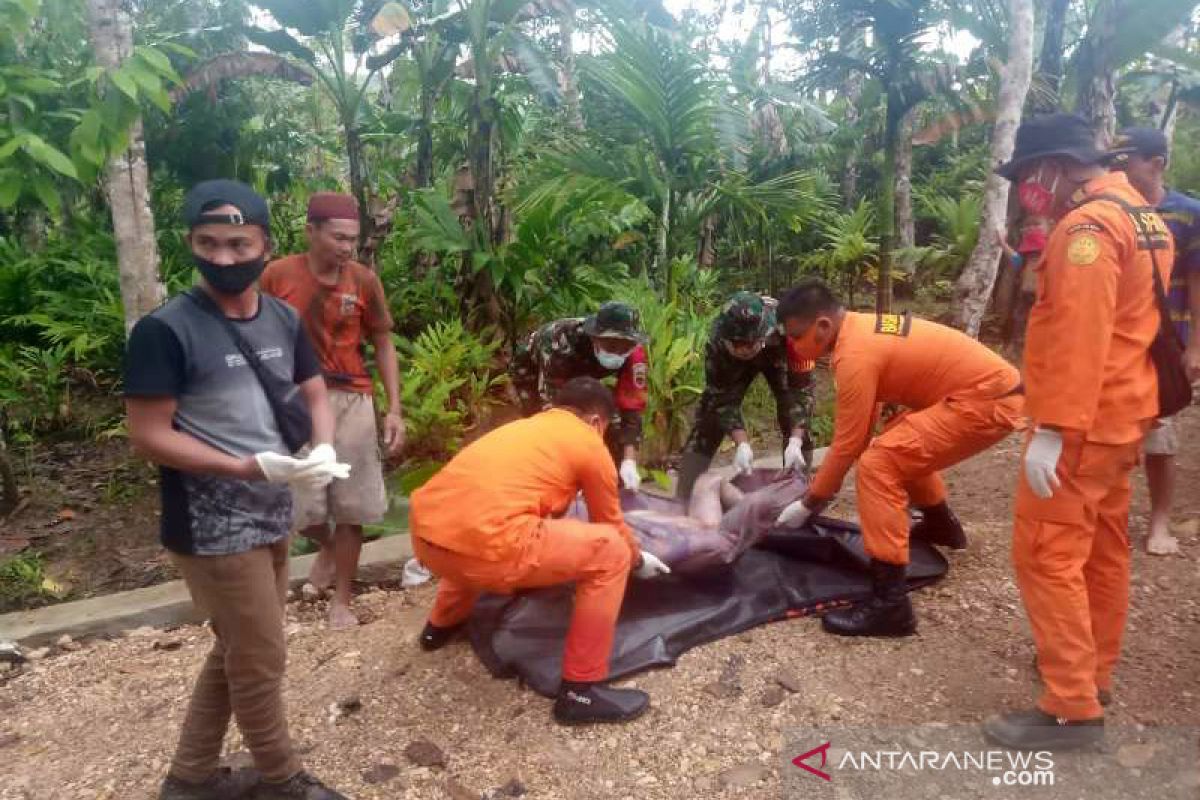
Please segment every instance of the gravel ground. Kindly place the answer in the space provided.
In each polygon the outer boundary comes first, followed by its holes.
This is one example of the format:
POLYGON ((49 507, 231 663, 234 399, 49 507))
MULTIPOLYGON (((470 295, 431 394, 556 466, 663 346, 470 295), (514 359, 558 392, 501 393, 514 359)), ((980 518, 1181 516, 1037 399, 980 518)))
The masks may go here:
MULTIPOLYGON (((321 607, 293 604, 289 609, 290 659, 287 692, 292 731, 312 771, 354 798, 544 799, 778 798, 787 731, 799 727, 975 722, 998 708, 1029 705, 1036 690, 1031 644, 1009 564, 1011 488, 1019 444, 1014 438, 950 473, 952 500, 973 538, 970 550, 952 555, 949 579, 916 595, 921 634, 897 641, 847 640, 823 635, 815 619, 769 625, 690 652, 676 666, 625 682, 651 692, 655 706, 644 718, 624 727, 563 729, 550 722, 549 702, 510 681, 491 680, 464 642, 424 655, 413 644, 434 590, 371 590, 358 599, 368 623, 346 634, 326 631, 321 607)), ((0 799, 152 798, 167 766, 191 682, 207 649, 208 633, 200 626, 166 631, 140 629, 118 639, 57 647, 30 666, 0 674, 0 799)), ((1140 478, 1133 529, 1138 542, 1133 609, 1110 721, 1151 725, 1196 724, 1200 686, 1200 569, 1200 460, 1194 448, 1183 457, 1176 528, 1184 546, 1182 556, 1152 559, 1139 550, 1145 500, 1140 478)), ((1200 415, 1193 409, 1184 420, 1184 442, 1200 442, 1200 415)), ((227 743, 234 762, 247 758, 235 733, 227 743)), ((835 512, 853 510, 852 493, 847 491, 835 512)))

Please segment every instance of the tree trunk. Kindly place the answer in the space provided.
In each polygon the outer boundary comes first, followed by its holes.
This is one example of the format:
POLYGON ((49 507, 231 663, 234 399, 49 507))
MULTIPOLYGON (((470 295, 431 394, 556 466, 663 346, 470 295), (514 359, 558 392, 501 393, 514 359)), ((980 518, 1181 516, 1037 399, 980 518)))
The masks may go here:
MULTIPOLYGON (((120 287, 127 334, 140 318, 160 305, 167 295, 159 276, 159 259, 148 185, 148 172, 142 123, 139 117, 129 129, 127 150, 112 158, 105 170, 104 187, 111 211, 117 254, 120 287)), ((89 38, 98 66, 111 70, 118 68, 133 51, 132 19, 121 0, 88 0, 89 38)))
POLYGON ((346 142, 351 190, 358 204, 360 225, 359 242, 360 256, 365 264, 374 269, 373 252, 369 247, 375 231, 375 224, 368 201, 362 142, 354 122, 343 119, 343 130, 346 142))
MULTIPOLYGON (((983 217, 977 244, 956 285, 955 292, 957 324, 971 336, 977 337, 996 277, 1001 251, 994 232, 1005 230, 1010 182, 990 171, 985 182, 983 217)), ((990 164, 998 164, 1008 160, 1012 155, 1022 110, 1031 81, 1032 66, 1033 0, 1009 0, 1009 51, 1007 63, 1002 67, 996 121, 991 141, 990 164)))
POLYGON ((887 80, 884 141, 884 161, 880 179, 881 189, 877 204, 880 229, 880 254, 877 282, 876 313, 890 313, 892 301, 892 275, 896 237, 895 180, 901 124, 901 99, 897 80, 887 80))
POLYGON ((575 30, 575 7, 572 2, 559 16, 560 53, 562 64, 559 79, 561 92, 568 125, 577 130, 584 130, 584 125, 577 76, 577 70, 573 42, 575 30))
MULTIPOLYGON (((860 138, 855 137, 848 155, 841 183, 841 192, 844 209, 853 210, 857 204, 857 193, 859 173, 858 158, 861 146, 860 138)), ((847 79, 845 89, 847 104, 845 115, 845 128, 853 130, 860 122, 860 111, 859 107, 865 82, 864 75, 854 71, 847 79)), ((861 32, 854 35, 861 36, 861 32)), ((848 46, 845 42, 842 47, 848 46)))
POLYGON ((1106 149, 1114 136, 1116 127, 1115 88, 1114 74, 1111 65, 1111 46, 1116 34, 1116 26, 1123 13, 1134 11, 1118 0, 1099 5, 1090 23, 1088 32, 1079 48, 1078 93, 1077 112, 1091 121, 1096 132, 1097 144, 1101 149, 1106 149))
POLYGON ((420 121, 418 131, 415 183, 417 188, 426 188, 432 185, 433 169, 434 165, 432 129, 434 110, 436 99, 434 91, 428 87, 422 87, 420 99, 420 121))
POLYGON ((898 246, 902 249, 915 247, 915 226, 912 195, 913 123, 914 114, 911 112, 904 117, 899 130, 896 148, 895 183, 896 229, 898 246))
POLYGON ((1054 98, 1034 96, 1034 104, 1031 110, 1041 113, 1053 112, 1062 106, 1060 94, 1063 75, 1063 45, 1065 22, 1070 0, 1051 0, 1047 8, 1043 42, 1037 72, 1052 94, 1054 98))

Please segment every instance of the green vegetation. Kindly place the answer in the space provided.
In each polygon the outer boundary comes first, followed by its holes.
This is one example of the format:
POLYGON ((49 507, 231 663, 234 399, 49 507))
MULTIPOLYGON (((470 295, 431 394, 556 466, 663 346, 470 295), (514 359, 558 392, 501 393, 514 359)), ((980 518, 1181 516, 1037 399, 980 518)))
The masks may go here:
MULTIPOLYGON (((136 3, 127 22, 134 50, 121 64, 104 66, 85 0, 0 0, 0 427, 13 461, 42 438, 121 435, 117 402, 124 332, 146 303, 133 301, 127 248, 114 235, 107 165, 114 155, 145 151, 153 223, 141 250, 158 249, 157 278, 173 293, 194 279, 178 220, 179 199, 191 182, 220 175, 246 180, 271 197, 275 249, 282 254, 303 249, 304 204, 311 192, 342 187, 360 197, 363 213, 363 255, 380 273, 397 322, 409 440, 403 481, 407 492, 507 404, 505 368, 514 343, 539 322, 584 313, 611 297, 635 303, 650 334, 646 466, 661 466, 683 443, 703 380, 701 356, 709 322, 726 294, 741 287, 778 293, 804 273, 824 275, 855 305, 944 303, 980 239, 991 130, 999 94, 998 60, 1007 57, 1008 5, 997 0, 785 0, 705 5, 674 18, 659 2, 483 0, 271 0, 252 7, 242 0, 136 3), (730 14, 740 14, 750 32, 741 42, 721 38, 730 14)), ((1036 8, 1036 70, 1026 109, 1079 108, 1100 125, 1157 124, 1175 130, 1174 185, 1200 190, 1196 108, 1200 71, 1193 3, 1165 0, 1156 15, 1135 13, 1129 0, 1073 0, 1036 8), (1122 12, 1139 23, 1114 27, 1105 21, 1122 12)), ((748 406, 757 435, 774 436, 770 401, 757 389, 748 406)), ((814 425, 819 441, 830 433, 828 403, 814 425)))

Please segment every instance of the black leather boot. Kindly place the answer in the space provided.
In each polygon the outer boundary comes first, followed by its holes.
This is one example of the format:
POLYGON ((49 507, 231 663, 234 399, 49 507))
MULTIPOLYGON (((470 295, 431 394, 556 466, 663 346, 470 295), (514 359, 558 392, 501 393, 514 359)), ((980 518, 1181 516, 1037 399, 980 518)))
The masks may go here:
POLYGON ((430 652, 440 649, 452 640, 463 627, 463 624, 447 627, 438 627, 427 621, 419 637, 419 642, 421 649, 430 652))
POLYGON ((990 741, 1012 749, 1025 750, 1048 750, 1052 751, 1076 749, 1099 743, 1104 739, 1104 717, 1088 720, 1068 720, 1054 717, 1037 708, 1031 710, 1014 712, 991 717, 984 722, 983 731, 990 741))
POLYGON ((237 800, 246 796, 259 784, 260 776, 256 770, 248 768, 234 771, 227 768, 220 768, 203 783, 190 783, 168 775, 163 782, 160 789, 159 800, 237 800))
POLYGON ((921 508, 922 518, 912 529, 910 535, 912 539, 922 540, 932 544, 959 550, 968 547, 967 537, 959 520, 945 502, 934 506, 921 508))
POLYGON ((906 567, 872 559, 870 564, 873 594, 869 601, 859 606, 827 613, 822 620, 823 627, 827 632, 847 636, 903 637, 916 633, 917 624, 914 612, 907 594, 906 567))
POLYGON ((595 683, 568 682, 563 680, 553 710, 555 721, 569 725, 580 724, 629 721, 638 717, 649 708, 649 697, 645 692, 634 689, 619 689, 595 683))

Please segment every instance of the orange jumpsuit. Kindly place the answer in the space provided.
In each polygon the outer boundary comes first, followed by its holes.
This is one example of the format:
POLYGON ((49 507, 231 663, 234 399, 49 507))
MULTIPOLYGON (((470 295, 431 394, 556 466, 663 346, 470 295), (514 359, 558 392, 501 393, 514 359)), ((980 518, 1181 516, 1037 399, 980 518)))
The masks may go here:
POLYGON ((519 590, 575 582, 575 604, 564 650, 563 679, 591 683, 607 677, 610 649, 630 567, 640 561, 640 550, 619 508, 616 469, 601 437, 570 410, 552 409, 500 427, 466 447, 411 497, 410 517, 415 556, 442 579, 429 622, 446 628, 465 621, 481 591, 506 594, 519 590), (592 520, 551 519, 562 514, 581 489, 592 520))
POLYGON ((836 388, 836 425, 833 442, 810 487, 810 497, 821 502, 836 495, 848 470, 858 459, 857 497, 865 548, 871 557, 893 564, 908 564, 910 520, 907 509, 909 501, 920 508, 945 502, 946 491, 938 471, 983 451, 1019 427, 1022 403, 1019 373, 1000 356, 956 329, 903 315, 846 312, 831 356, 836 388), (910 409, 893 420, 880 436, 871 439, 877 403, 892 403, 910 409))
MULTIPOLYGON (((1174 247, 1164 225, 1152 210, 1141 216, 1153 234, 1149 243, 1140 237, 1131 216, 1115 202, 1093 201, 1074 209, 1057 223, 1038 266, 1037 299, 1030 316, 1024 358, 1028 416, 1038 425, 1061 429, 1065 444, 1056 470, 1061 485, 1048 500, 1033 495, 1022 468, 1018 484, 1013 550, 1016 573, 1035 640, 1045 690, 1038 704, 1044 712, 1068 719, 1091 719, 1102 715, 1096 690, 1110 688, 1127 614, 1130 558, 1127 525, 1130 498, 1129 473, 1138 460, 1141 439, 1157 411, 1157 379, 1147 350, 1160 324, 1152 282, 1150 247, 1154 246, 1164 285, 1168 282, 1174 247)), ((1115 195, 1140 208, 1147 205, 1121 172, 1090 180, 1076 200, 1099 194, 1115 195)))

